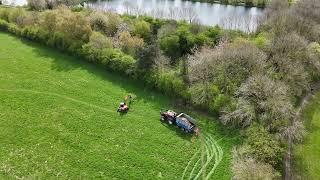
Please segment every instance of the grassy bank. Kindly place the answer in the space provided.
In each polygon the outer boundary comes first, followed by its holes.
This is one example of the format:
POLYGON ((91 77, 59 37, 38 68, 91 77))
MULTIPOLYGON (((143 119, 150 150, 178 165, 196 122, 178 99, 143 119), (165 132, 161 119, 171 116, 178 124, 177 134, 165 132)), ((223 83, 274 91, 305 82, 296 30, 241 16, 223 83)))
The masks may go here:
MULTIPOLYGON (((198 151, 200 144, 199 139, 185 134, 178 129, 159 123, 159 109, 163 107, 174 108, 171 100, 161 95, 149 91, 136 83, 112 74, 85 62, 39 45, 20 40, 7 34, 0 33, 0 140, 0 178, 68 178, 75 179, 79 178, 90 179, 94 178, 137 179, 175 179, 180 178, 186 169, 185 177, 195 176, 200 169, 195 162, 191 160, 191 167, 185 168, 193 155, 198 151), (116 112, 117 105, 127 93, 134 93, 137 97, 129 113, 120 117, 116 112), (196 170, 191 173, 193 166, 196 170)), ((206 147, 213 147, 211 154, 220 147, 223 153, 219 162, 209 161, 206 171, 208 173, 218 164, 211 177, 215 179, 230 179, 230 150, 237 141, 237 137, 224 132, 219 125, 202 117, 196 116, 211 131, 201 128, 212 144, 207 144, 206 147)), ((195 160, 199 157, 196 153, 195 160)))
POLYGON ((299 145, 295 149, 295 160, 296 170, 300 176, 304 179, 320 179, 320 173, 319 175, 320 165, 320 109, 320 93, 317 93, 315 97, 305 109, 302 116, 306 126, 308 132, 305 140, 303 144, 299 145))

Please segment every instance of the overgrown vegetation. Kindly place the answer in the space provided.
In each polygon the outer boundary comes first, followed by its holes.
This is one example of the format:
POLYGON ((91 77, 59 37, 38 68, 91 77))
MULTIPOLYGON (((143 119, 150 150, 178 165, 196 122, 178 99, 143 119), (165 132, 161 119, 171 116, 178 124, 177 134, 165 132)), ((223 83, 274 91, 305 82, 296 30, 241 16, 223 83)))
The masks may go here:
POLYGON ((295 113, 298 102, 320 76, 320 58, 319 51, 320 33, 319 29, 320 9, 320 4, 313 0, 300 1, 290 7, 287 1, 273 0, 269 5, 264 16, 260 20, 257 32, 250 34, 234 31, 223 30, 218 27, 205 27, 198 24, 155 19, 143 16, 137 17, 126 15, 121 16, 108 12, 94 12, 89 10, 73 11, 63 6, 59 6, 53 9, 39 12, 29 11, 20 8, 0 9, 0 29, 10 32, 22 37, 43 43, 78 56, 84 57, 89 61, 121 74, 143 81, 148 87, 157 89, 168 95, 181 99, 184 106, 191 106, 218 115, 220 120, 224 125, 242 130, 247 140, 241 147, 235 148, 234 162, 232 168, 236 179, 247 179, 253 174, 262 179, 273 179, 283 172, 283 161, 284 153, 290 146, 291 142, 297 142, 302 139, 304 128, 301 122, 295 119, 295 113), (248 165, 255 165, 255 169, 248 171, 248 165), (268 173, 261 174, 262 169, 268 169, 268 173), (240 174, 247 171, 249 174, 240 174))

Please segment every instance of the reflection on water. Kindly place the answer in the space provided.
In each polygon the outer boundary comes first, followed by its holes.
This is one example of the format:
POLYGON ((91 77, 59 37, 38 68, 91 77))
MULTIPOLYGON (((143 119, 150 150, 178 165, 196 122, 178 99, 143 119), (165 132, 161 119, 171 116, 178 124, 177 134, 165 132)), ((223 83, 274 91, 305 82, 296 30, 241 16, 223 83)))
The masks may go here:
POLYGON ((3 4, 8 5, 17 5, 21 6, 27 4, 27 0, 2 0, 3 4))
MULTIPOLYGON (((170 19, 175 19, 179 20, 183 19, 189 21, 196 21, 206 25, 219 25, 225 28, 234 29, 240 29, 246 31, 251 31, 256 28, 256 24, 257 18, 263 13, 263 9, 254 7, 250 8, 242 6, 238 6, 215 4, 195 2, 186 1, 178 0, 106 0, 104 1, 98 0, 95 2, 88 3, 88 7, 96 9, 105 10, 109 10, 114 11, 121 14, 126 13, 134 15, 140 15, 145 14, 154 17, 170 19)), ((26 0, 4 0, 5 3, 10 4, 22 5, 26 4, 26 0)))
POLYGON ((146 14, 153 17, 157 17, 171 19, 183 19, 189 21, 196 21, 206 25, 220 25, 226 28, 237 29, 241 29, 246 31, 250 31, 255 29, 257 17, 263 13, 263 9, 259 8, 249 8, 241 6, 237 6, 205 3, 185 1, 179 0, 113 0, 103 1, 99 0, 96 2, 89 3, 89 7, 97 9, 110 10, 114 11, 121 14, 126 13, 137 15, 146 14))

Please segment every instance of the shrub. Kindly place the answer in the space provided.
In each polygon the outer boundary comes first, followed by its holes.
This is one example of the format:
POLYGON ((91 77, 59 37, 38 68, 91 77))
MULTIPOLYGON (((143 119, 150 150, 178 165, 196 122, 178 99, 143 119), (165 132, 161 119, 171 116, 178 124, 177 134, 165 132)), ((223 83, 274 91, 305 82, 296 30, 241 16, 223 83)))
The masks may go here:
POLYGON ((160 47, 163 52, 173 60, 181 56, 180 50, 179 37, 180 36, 174 35, 170 35, 165 37, 160 40, 160 47))
POLYGON ((195 35, 200 33, 204 31, 204 25, 203 27, 200 23, 196 22, 192 22, 189 26, 189 30, 192 34, 196 34, 195 35))
POLYGON ((29 12, 25 18, 24 18, 23 22, 23 26, 29 26, 34 25, 32 26, 39 25, 40 23, 40 17, 38 13, 34 12, 30 12, 30 14, 29 12))
POLYGON ((133 57, 128 55, 123 54, 120 50, 115 50, 114 54, 112 54, 112 57, 110 63, 110 68, 115 71, 119 72, 123 72, 129 75, 133 70, 133 69, 135 66, 135 61, 133 57))
POLYGON ((21 26, 23 23, 23 21, 26 16, 26 11, 22 8, 14 8, 10 13, 8 19, 9 22, 17 24, 19 26, 21 26))
POLYGON ((281 169, 282 165, 281 161, 282 161, 284 149, 281 146, 280 142, 274 139, 272 135, 268 133, 266 129, 258 125, 252 125, 246 132, 247 139, 246 140, 244 144, 239 150, 242 156, 247 157, 252 157, 257 160, 271 165, 277 169, 281 169))
POLYGON ((47 42, 48 45, 59 49, 59 50, 64 51, 68 50, 68 48, 70 45, 66 40, 66 39, 63 33, 59 32, 55 32, 52 34, 50 34, 50 36, 47 42))
POLYGON ((232 166, 232 171, 234 175, 232 179, 237 180, 271 180, 278 179, 280 178, 280 174, 276 172, 272 166, 266 163, 260 162, 254 159, 249 157, 250 158, 233 157, 232 166))
POLYGON ((142 20, 143 21, 136 22, 134 25, 134 34, 137 36, 146 40, 149 40, 151 31, 150 28, 150 24, 142 20))
POLYGON ((93 30, 101 32, 110 36, 112 36, 116 33, 121 22, 121 21, 120 17, 116 14, 108 12, 108 13, 99 12, 95 12, 90 15, 90 24, 93 30))
POLYGON ((46 9, 47 7, 47 5, 46 0, 27 0, 29 8, 32 10, 42 11, 46 9))
POLYGON ((59 27, 58 31, 62 32, 64 35, 66 39, 66 41, 71 41, 69 42, 77 41, 88 42, 91 35, 92 31, 90 27, 89 23, 86 18, 79 14, 68 13, 68 14, 64 16, 62 20, 61 19, 59 23, 59 27))
POLYGON ((222 33, 222 29, 218 26, 214 26, 216 27, 212 27, 210 28, 206 31, 204 33, 207 37, 211 38, 214 43, 214 44, 218 44, 218 42, 219 42, 223 32, 222 33))
POLYGON ((17 25, 13 24, 10 23, 8 27, 8 31, 11 33, 16 35, 19 36, 21 35, 21 27, 20 29, 17 25))
POLYGON ((3 31, 8 31, 9 23, 7 21, 0 19, 0 29, 3 31))
MULTIPOLYGON (((181 97, 185 99, 186 99, 189 97, 189 93, 188 93, 184 83, 182 79, 177 76, 176 72, 172 71, 156 71, 151 75, 152 76, 147 78, 150 79, 146 81, 149 82, 149 86, 150 85, 154 83, 154 85, 152 86, 168 95, 172 96, 181 97)), ((150 73, 149 75, 146 76, 150 76, 150 73)))
POLYGON ((152 44, 145 47, 143 47, 140 51, 139 49, 137 53, 138 61, 138 68, 144 70, 148 70, 152 68, 155 62, 155 59, 159 56, 160 52, 159 53, 159 48, 156 44, 152 44))
POLYGON ((101 49, 108 48, 112 48, 112 41, 102 34, 98 32, 93 32, 91 36, 90 37, 89 46, 92 48, 101 49))
MULTIPOLYGON (((100 33, 96 32, 95 32, 91 35, 89 43, 83 45, 81 54, 84 54, 89 61, 97 63, 99 61, 103 61, 100 59, 104 59, 100 56, 102 56, 102 52, 106 49, 112 48, 112 42, 106 37, 100 33)), ((109 53, 106 53, 111 51, 106 51, 104 55, 104 56, 109 53)), ((101 64, 107 64, 105 62, 101 64)), ((112 56, 110 55, 111 56, 106 56, 108 57, 112 56)), ((109 60, 108 61, 109 63, 109 60)))
POLYGON ((11 9, 9 8, 0 8, 0 19, 2 19, 8 22, 9 22, 9 16, 11 9))
POLYGON ((105 48, 101 49, 95 48, 90 43, 83 45, 82 50, 82 55, 85 56, 88 61, 93 62, 97 64, 100 64, 109 69, 123 74, 124 73, 128 75, 132 73, 134 70, 136 61, 133 57, 125 54, 122 51, 118 49, 109 48, 105 48))
POLYGON ((160 39, 166 36, 174 34, 176 32, 178 24, 177 26, 177 23, 175 21, 172 21, 168 22, 169 23, 163 25, 158 31, 158 39, 160 39))
POLYGON ((267 39, 266 38, 266 34, 262 33, 260 33, 253 41, 256 46, 261 49, 265 49, 266 47, 266 43, 267 39))
POLYGON ((114 13, 108 12, 107 15, 108 19, 107 24, 108 29, 107 33, 110 37, 111 36, 115 35, 122 21, 119 15, 114 13))
POLYGON ((48 45, 55 47, 61 50, 73 52, 78 52, 82 50, 82 45, 88 42, 92 32, 89 22, 84 16, 78 13, 73 13, 68 9, 64 7, 59 7, 58 9, 49 11, 43 13, 43 18, 40 24, 41 29, 51 35, 50 36, 47 41, 48 45))
POLYGON ((218 94, 213 98, 213 102, 211 103, 210 104, 210 110, 214 112, 218 113, 223 109, 228 109, 229 107, 227 106, 231 105, 232 98, 229 96, 225 94, 218 94))
POLYGON ((45 38, 41 35, 40 30, 40 28, 32 26, 28 26, 24 28, 23 29, 21 35, 25 38, 30 39, 28 40, 33 40, 41 42, 45 41, 45 38))
POLYGON ((178 29, 177 33, 179 37, 179 42, 180 46, 179 48, 182 56, 186 54, 191 53, 191 49, 193 49, 195 45, 195 37, 188 29, 188 27, 185 27, 183 26, 178 29))
POLYGON ((136 56, 136 51, 142 48, 144 45, 143 39, 142 39, 138 37, 131 36, 129 32, 125 31, 120 34, 120 44, 122 51, 133 56, 136 56))
POLYGON ((57 29, 58 19, 58 15, 57 11, 47 11, 42 14, 42 20, 40 24, 41 27, 45 30, 51 33, 55 32, 57 29))
POLYGON ((74 12, 80 12, 84 10, 84 7, 80 5, 76 6, 75 6, 71 8, 71 11, 74 12))
POLYGON ((107 22, 108 20, 106 16, 101 12, 94 12, 96 13, 92 13, 89 18, 90 24, 92 29, 96 31, 102 32, 103 33, 107 33, 108 29, 107 31, 107 22))

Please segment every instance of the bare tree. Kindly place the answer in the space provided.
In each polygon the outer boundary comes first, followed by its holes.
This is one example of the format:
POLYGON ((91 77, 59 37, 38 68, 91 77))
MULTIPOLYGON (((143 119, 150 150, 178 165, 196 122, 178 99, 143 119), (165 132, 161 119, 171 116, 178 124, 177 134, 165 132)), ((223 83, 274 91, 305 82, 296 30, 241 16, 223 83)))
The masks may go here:
POLYGON ((156 58, 154 62, 155 62, 154 65, 155 68, 161 71, 166 71, 171 67, 170 60, 169 58, 165 56, 161 53, 160 54, 157 58, 156 56, 156 58))
POLYGON ((232 170, 234 174, 233 180, 255 180, 259 179, 268 180, 278 179, 279 178, 279 174, 275 173, 275 171, 273 167, 269 164, 257 161, 257 160, 251 157, 242 157, 239 152, 235 149, 233 149, 232 170))
POLYGON ((280 131, 279 127, 274 123, 276 122, 283 121, 287 122, 292 120, 294 110, 290 100, 290 97, 288 93, 288 87, 283 83, 279 81, 275 81, 264 75, 257 74, 257 75, 252 76, 246 81, 248 82, 243 83, 237 92, 236 96, 238 100, 237 107, 234 111, 228 112, 223 113, 220 119, 225 123, 230 123, 235 124, 241 127, 246 127, 250 125, 254 120, 256 120, 263 124, 269 131, 280 131))
POLYGON ((234 14, 232 15, 230 15, 223 18, 221 20, 219 23, 219 25, 227 29, 229 29, 242 30, 249 33, 255 31, 257 27, 258 19, 258 17, 250 16, 251 15, 245 16, 238 16, 234 14))
POLYGON ((132 6, 132 5, 129 1, 125 1, 123 4, 123 6, 124 6, 126 10, 126 14, 130 14, 130 10, 132 6))
POLYGON ((180 18, 183 19, 187 20, 190 24, 191 23, 195 20, 198 19, 198 16, 195 10, 191 7, 186 7, 188 8, 184 8, 180 9, 180 18))
POLYGON ((214 73, 213 70, 212 55, 210 54, 214 53, 208 48, 204 48, 200 51, 198 51, 193 55, 188 56, 188 61, 187 59, 189 72, 188 73, 189 81, 194 85, 191 87, 191 91, 193 102, 194 102, 198 104, 204 104, 208 106, 211 98, 210 95, 210 91, 209 87, 211 82, 212 82, 214 73))

